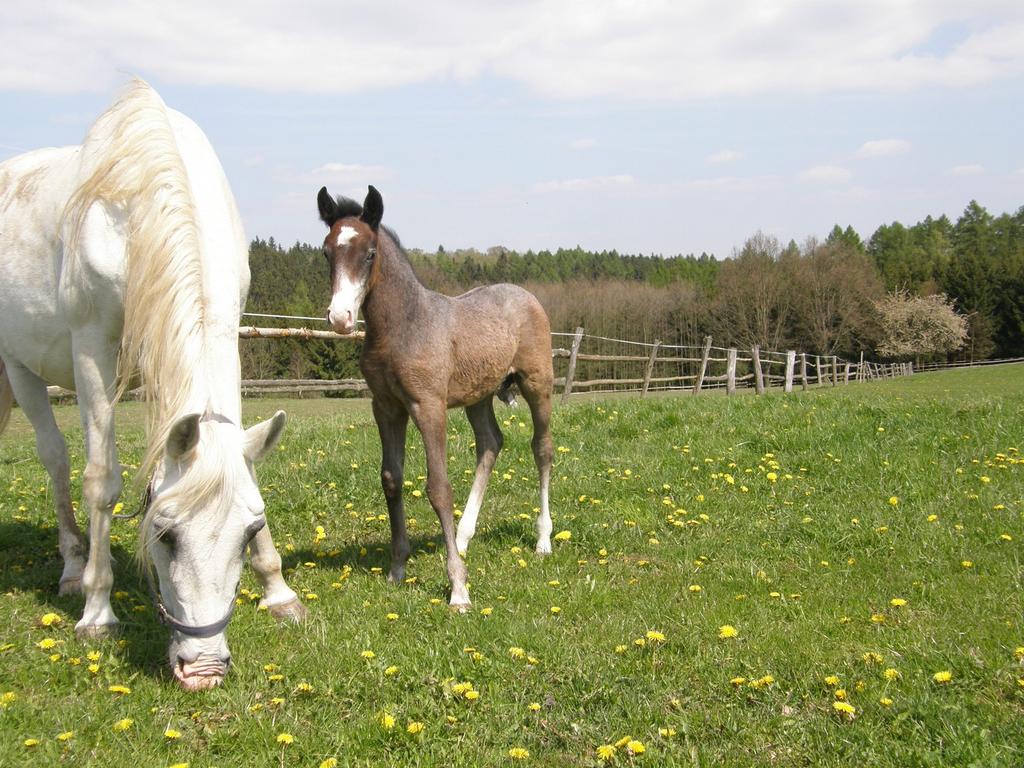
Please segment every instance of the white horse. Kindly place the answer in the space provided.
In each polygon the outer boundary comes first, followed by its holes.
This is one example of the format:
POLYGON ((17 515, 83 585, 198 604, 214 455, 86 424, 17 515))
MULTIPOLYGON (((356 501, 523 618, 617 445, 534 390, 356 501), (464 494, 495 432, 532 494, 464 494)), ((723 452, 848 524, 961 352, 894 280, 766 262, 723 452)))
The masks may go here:
POLYGON ((141 528, 140 551, 148 574, 155 567, 159 592, 151 586, 159 618, 172 629, 168 658, 176 679, 189 690, 208 688, 221 683, 231 661, 223 631, 231 614, 247 545, 266 605, 277 618, 301 618, 305 610, 281 576, 281 561, 271 538, 253 468, 280 440, 285 413, 244 431, 241 426, 240 377, 237 330, 250 279, 244 233, 227 179, 206 137, 190 119, 170 109, 146 83, 136 79, 90 129, 82 146, 39 150, 0 163, 0 432, 8 419, 13 395, 35 429, 38 454, 53 482, 63 566, 59 593, 84 592, 86 606, 75 630, 80 637, 100 637, 116 629, 118 622, 110 603, 112 576, 109 542, 112 512, 123 486, 114 435, 114 404, 130 380, 141 383, 149 404, 146 451, 139 477, 151 476, 149 506, 141 528), (87 455, 82 494, 89 517, 88 544, 79 530, 71 504, 67 446, 55 423, 46 390, 48 382, 77 391, 87 455))

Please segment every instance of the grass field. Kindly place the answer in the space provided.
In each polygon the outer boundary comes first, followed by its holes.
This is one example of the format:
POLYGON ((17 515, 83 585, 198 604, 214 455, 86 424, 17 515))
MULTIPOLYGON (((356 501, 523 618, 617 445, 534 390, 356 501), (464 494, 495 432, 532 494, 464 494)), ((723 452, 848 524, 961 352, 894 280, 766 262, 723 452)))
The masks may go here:
MULTIPOLYGON (((124 626, 119 640, 82 644, 73 637, 82 599, 56 597, 60 565, 48 486, 20 412, 0 444, 0 765, 209 766, 599 766, 1011 766, 1024 764, 1024 471, 1024 371, 1020 366, 947 372, 791 395, 581 399, 555 411, 556 464, 553 494, 555 553, 543 559, 533 555, 536 492, 527 411, 502 409, 506 440, 468 556, 473 612, 449 614, 439 528, 425 496, 421 442, 411 433, 406 490, 414 552, 405 586, 386 584, 388 530, 378 480, 378 439, 365 401, 248 401, 248 423, 284 407, 292 416, 282 447, 258 470, 270 524, 311 617, 301 626, 278 626, 256 607, 255 581, 249 572, 228 634, 235 663, 224 687, 200 695, 179 691, 165 667, 166 631, 158 626, 133 561, 135 524, 115 524, 116 607, 124 626), (47 612, 63 621, 42 627, 47 612)), ((462 414, 451 414, 449 453, 456 498, 464 502, 472 478, 472 434, 462 414)), ((142 446, 137 405, 121 412, 123 461, 137 461, 142 446)), ((60 408, 79 475, 84 464, 75 408, 60 408)))

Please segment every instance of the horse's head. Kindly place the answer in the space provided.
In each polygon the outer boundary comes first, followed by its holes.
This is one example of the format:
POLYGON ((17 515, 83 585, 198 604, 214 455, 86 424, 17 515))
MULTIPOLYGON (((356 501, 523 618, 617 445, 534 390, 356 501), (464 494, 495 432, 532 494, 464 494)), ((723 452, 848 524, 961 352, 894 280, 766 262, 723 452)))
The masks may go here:
POLYGON ((177 681, 188 690, 201 690, 221 684, 231 660, 224 631, 232 612, 247 544, 266 525, 263 502, 253 468, 279 441, 286 419, 281 410, 270 419, 245 431, 226 417, 216 414, 193 414, 178 419, 167 437, 163 460, 154 474, 142 534, 150 564, 145 565, 160 620, 172 630, 168 659, 177 681), (152 570, 156 571, 158 588, 152 582, 152 570))
POLYGON ((329 228, 322 250, 330 265, 332 297, 327 314, 327 320, 336 332, 346 335, 354 330, 358 313, 373 282, 379 227, 383 213, 383 203, 380 193, 371 185, 362 206, 347 198, 333 198, 324 186, 320 191, 317 199, 320 218, 329 228))

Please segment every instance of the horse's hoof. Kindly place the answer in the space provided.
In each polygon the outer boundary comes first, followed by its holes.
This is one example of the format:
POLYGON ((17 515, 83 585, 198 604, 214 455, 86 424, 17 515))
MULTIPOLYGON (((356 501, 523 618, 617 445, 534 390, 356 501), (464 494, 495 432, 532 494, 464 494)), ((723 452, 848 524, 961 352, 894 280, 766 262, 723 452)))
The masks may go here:
POLYGON ((549 555, 552 553, 552 549, 550 543, 546 544, 538 543, 535 550, 536 554, 541 555, 549 555))
POLYGON ((76 625, 75 630, 76 638, 81 641, 87 640, 89 641, 105 639, 116 636, 119 632, 119 622, 112 622, 114 623, 95 625, 76 625))
POLYGON ((466 602, 464 603, 453 603, 449 605, 450 611, 453 613, 464 614, 468 612, 471 608, 471 603, 466 602))
POLYGON ((286 622, 301 623, 308 615, 308 610, 297 598, 286 602, 273 605, 267 607, 268 612, 280 623, 286 622))
POLYGON ((76 578, 70 578, 65 580, 61 580, 59 586, 58 595, 62 597, 81 594, 82 590, 82 580, 80 576, 76 578))

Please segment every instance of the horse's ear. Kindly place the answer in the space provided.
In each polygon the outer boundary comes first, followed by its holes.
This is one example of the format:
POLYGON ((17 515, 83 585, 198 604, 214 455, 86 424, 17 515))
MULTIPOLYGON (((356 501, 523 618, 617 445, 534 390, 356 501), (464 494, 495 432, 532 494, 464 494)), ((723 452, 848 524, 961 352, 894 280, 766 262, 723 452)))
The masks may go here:
POLYGON ((246 430, 244 434, 243 452, 246 458, 256 464, 272 451, 281 439, 286 420, 285 411, 277 411, 272 418, 246 430))
POLYGON ((177 461, 194 449, 198 443, 200 435, 199 423, 202 415, 197 413, 184 416, 173 425, 166 441, 166 453, 173 460, 177 461))
POLYGON ((369 184, 368 192, 363 205, 363 209, 360 219, 368 225, 372 230, 376 231, 380 224, 383 214, 383 202, 380 192, 373 186, 369 184))
POLYGON ((328 192, 325 185, 318 193, 317 199, 319 214, 322 221, 330 228, 338 218, 338 206, 336 201, 328 192))

